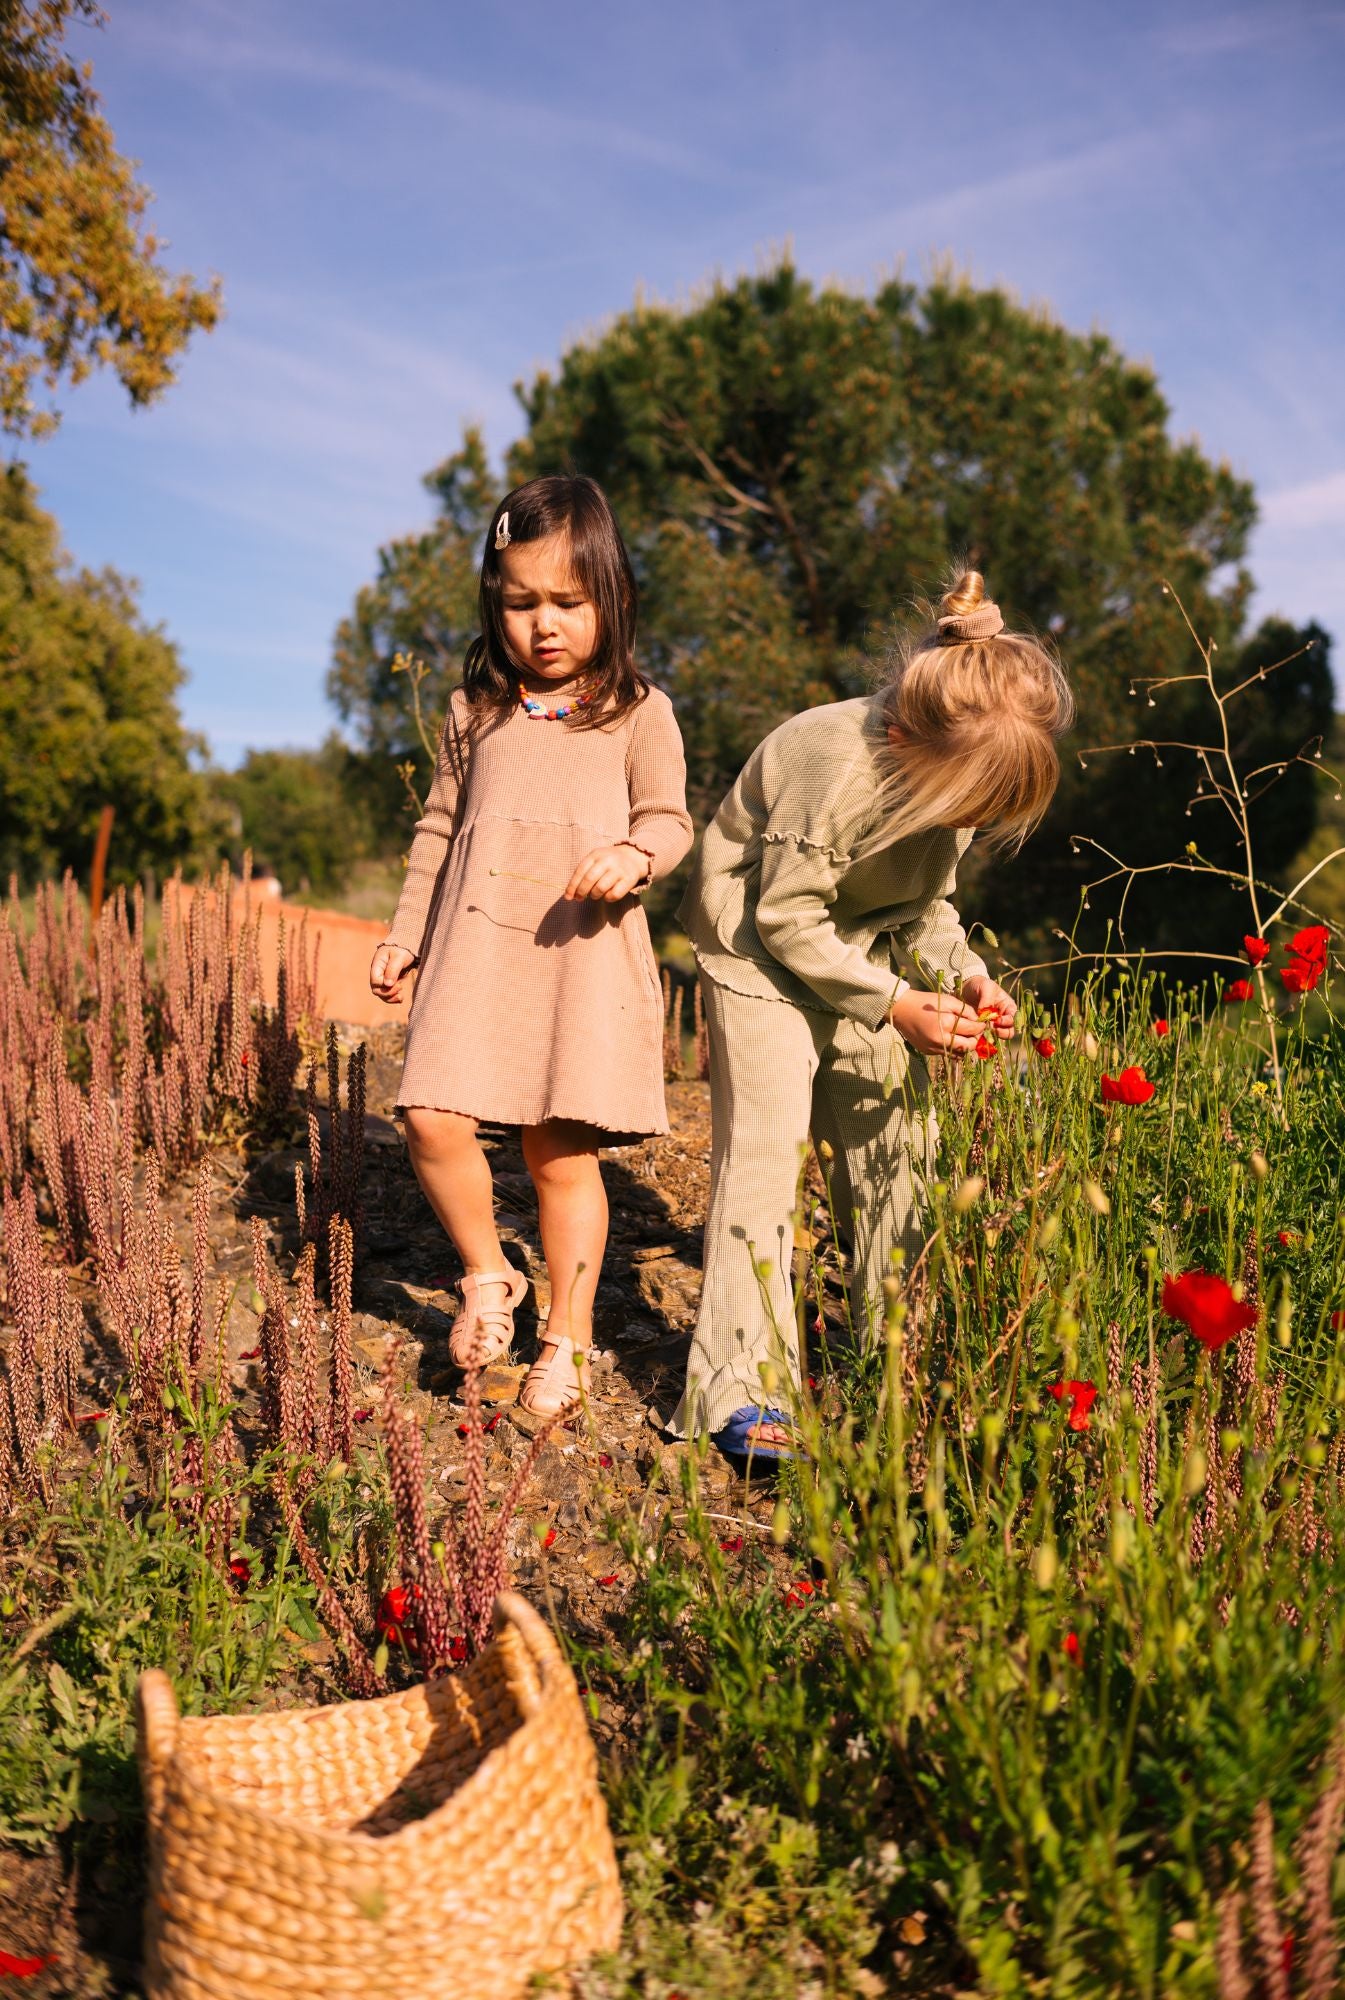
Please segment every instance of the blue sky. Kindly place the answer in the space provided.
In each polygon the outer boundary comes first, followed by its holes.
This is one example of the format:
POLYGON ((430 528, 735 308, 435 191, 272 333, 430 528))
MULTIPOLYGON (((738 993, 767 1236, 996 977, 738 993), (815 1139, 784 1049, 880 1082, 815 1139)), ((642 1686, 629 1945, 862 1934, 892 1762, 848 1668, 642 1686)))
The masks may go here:
POLYGON ((387 540, 429 518, 420 478, 476 419, 497 449, 518 429, 512 385, 645 291, 674 300, 789 243, 807 272, 864 287, 900 263, 917 276, 940 253, 1083 326, 1097 325, 1158 369, 1179 430, 1256 481, 1263 512, 1250 553, 1262 610, 1317 617, 1345 644, 1345 257, 1340 256, 1345 8, 1282 0, 1251 6, 1047 0, 1016 8, 939 0, 630 0, 557 7, 542 0, 109 0, 109 28, 79 31, 122 149, 140 160, 171 266, 223 276, 227 319, 191 349, 178 384, 154 411, 130 414, 111 382, 93 381, 66 399, 62 430, 26 457, 79 562, 113 564, 141 580, 144 610, 179 643, 190 674, 183 709, 226 764, 252 745, 317 743, 333 722, 322 690, 332 631, 387 540))

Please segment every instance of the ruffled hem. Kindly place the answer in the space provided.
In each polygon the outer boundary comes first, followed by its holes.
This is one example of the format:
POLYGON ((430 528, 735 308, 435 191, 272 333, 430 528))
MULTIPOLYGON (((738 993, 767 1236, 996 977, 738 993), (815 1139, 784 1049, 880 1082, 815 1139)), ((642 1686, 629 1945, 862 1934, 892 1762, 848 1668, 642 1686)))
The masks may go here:
POLYGON ((497 1111, 468 1108, 409 1099, 398 1101, 394 1108, 394 1116, 400 1118, 407 1109, 423 1109, 443 1111, 472 1119, 478 1123, 513 1128, 530 1127, 561 1120, 586 1126, 604 1135, 607 1144, 614 1146, 633 1145, 647 1138, 668 1136, 670 1127, 666 1120, 659 1126, 630 1128, 611 1125, 595 1118, 562 1111, 549 1112, 545 1118, 524 1120, 512 1115, 504 1115, 497 1111))

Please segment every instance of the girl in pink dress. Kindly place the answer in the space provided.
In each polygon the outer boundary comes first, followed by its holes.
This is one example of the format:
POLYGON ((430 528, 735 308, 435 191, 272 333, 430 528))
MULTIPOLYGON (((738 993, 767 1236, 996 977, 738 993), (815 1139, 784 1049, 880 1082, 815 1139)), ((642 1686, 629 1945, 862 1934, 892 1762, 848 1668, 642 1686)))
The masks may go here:
POLYGON ((370 967, 373 991, 398 1005, 410 968, 419 966, 400 1097, 415 1173, 463 1260, 462 1307, 449 1339, 456 1363, 506 1354, 527 1280, 505 1262, 494 1225, 491 1170, 476 1133, 480 1120, 521 1126, 524 1157, 538 1194, 541 1236, 552 1290, 551 1314, 519 1401, 547 1413, 579 1397, 608 1222, 598 1148, 668 1131, 662 1080, 662 997, 640 891, 676 866, 691 844, 681 740, 669 701, 635 667, 636 584, 607 498, 588 478, 546 477, 517 488, 502 501, 488 531, 480 578, 481 635, 467 649, 463 685, 452 695, 425 814, 418 823, 396 916, 370 967))

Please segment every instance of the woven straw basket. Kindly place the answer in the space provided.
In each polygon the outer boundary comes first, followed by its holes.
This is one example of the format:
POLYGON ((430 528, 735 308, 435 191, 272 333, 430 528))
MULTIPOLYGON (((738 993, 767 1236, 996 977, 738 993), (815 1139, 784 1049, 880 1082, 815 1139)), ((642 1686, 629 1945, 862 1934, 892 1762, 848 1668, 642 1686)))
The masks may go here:
POLYGON ((429 2000, 517 2000, 538 1971, 557 1970, 617 1944, 622 1898, 591 1737, 574 1680, 546 1624, 512 1592, 496 1600, 494 1640, 462 1673, 377 1700, 238 1717, 179 1718, 170 1682, 155 1670, 139 1686, 140 1761, 151 1833, 145 1967, 147 2000, 368 2000, 389 1990, 429 2000))

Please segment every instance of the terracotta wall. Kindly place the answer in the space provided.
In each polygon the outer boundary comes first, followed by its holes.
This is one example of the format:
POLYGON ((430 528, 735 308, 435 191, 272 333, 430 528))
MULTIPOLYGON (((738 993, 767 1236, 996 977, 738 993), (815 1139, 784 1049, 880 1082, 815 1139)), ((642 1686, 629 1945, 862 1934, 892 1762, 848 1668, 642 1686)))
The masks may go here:
MULTIPOLYGON (((374 997, 367 981, 373 951, 386 934, 386 924, 337 912, 309 909, 269 896, 254 886, 250 898, 252 912, 261 909, 260 954, 266 1000, 274 1002, 280 922, 283 916, 287 941, 306 917, 309 940, 318 939, 318 993, 320 1014, 341 1021, 371 1026, 405 1019, 410 994, 400 1007, 389 1007, 374 997)), ((241 905, 241 885, 234 892, 241 905)))

